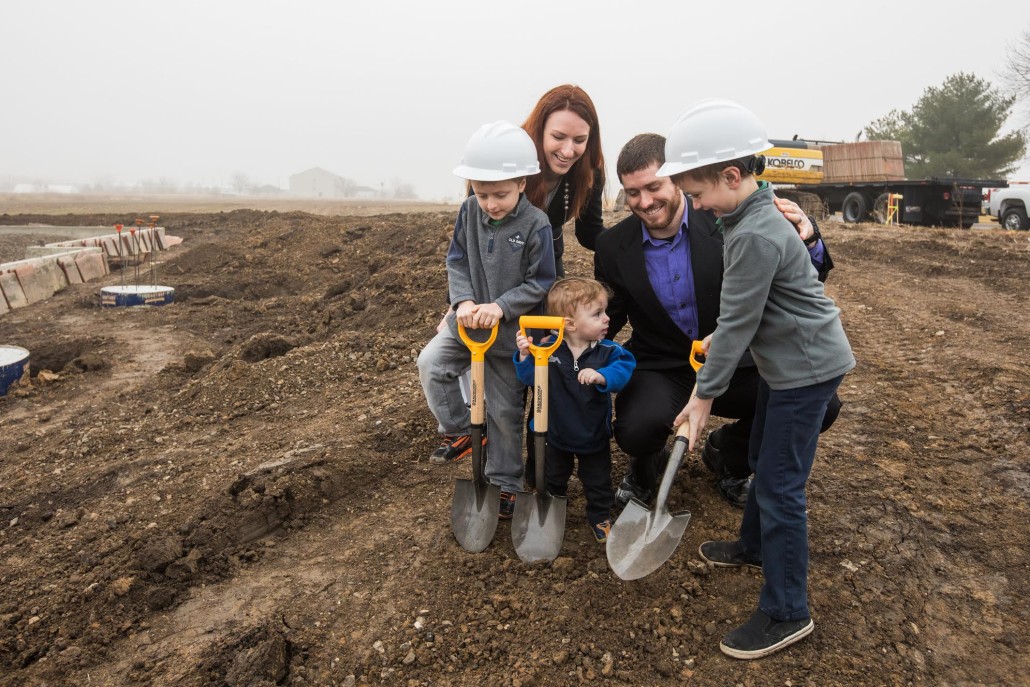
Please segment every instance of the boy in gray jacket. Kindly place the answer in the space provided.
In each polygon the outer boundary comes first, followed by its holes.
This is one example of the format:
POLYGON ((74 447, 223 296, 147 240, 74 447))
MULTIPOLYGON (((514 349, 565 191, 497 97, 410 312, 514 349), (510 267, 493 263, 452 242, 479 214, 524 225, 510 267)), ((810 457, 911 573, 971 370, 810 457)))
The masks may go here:
POLYGON ((709 99, 681 114, 666 142, 666 161, 657 176, 670 176, 698 209, 713 210, 724 235, 724 277, 720 297, 720 313, 714 333, 705 339, 708 359, 698 374, 694 393, 673 424, 689 422, 689 443, 692 450, 707 422, 713 399, 724 392, 743 353, 749 348, 761 378, 749 447, 749 461, 755 476, 745 507, 738 540, 702 543, 701 557, 719 567, 761 566, 764 578, 757 609, 748 621, 728 634, 719 645, 723 652, 736 658, 753 659, 768 655, 809 635, 814 627, 807 603, 808 542, 805 487, 814 459, 821 423, 828 404, 845 375, 856 363, 833 301, 826 296, 808 254, 791 225, 774 206, 771 186, 754 178, 764 167, 764 158, 758 154, 770 147, 763 124, 748 110, 730 101, 709 99))
POLYGON ((485 479, 501 488, 500 518, 512 517, 516 493, 522 489, 523 475, 522 453, 523 389, 511 364, 519 316, 538 313, 555 276, 552 230, 547 215, 529 202, 524 194, 526 176, 540 172, 535 143, 522 129, 501 120, 482 127, 469 139, 461 165, 453 173, 470 181, 474 195, 466 199, 459 212, 446 259, 450 307, 445 324, 418 356, 419 377, 430 409, 437 420, 443 443, 430 457, 430 463, 441 464, 471 455, 471 416, 460 392, 459 377, 470 366, 470 352, 458 337, 457 324, 468 329, 489 329, 499 324, 496 341, 486 354, 484 387, 489 445, 484 472, 485 479))

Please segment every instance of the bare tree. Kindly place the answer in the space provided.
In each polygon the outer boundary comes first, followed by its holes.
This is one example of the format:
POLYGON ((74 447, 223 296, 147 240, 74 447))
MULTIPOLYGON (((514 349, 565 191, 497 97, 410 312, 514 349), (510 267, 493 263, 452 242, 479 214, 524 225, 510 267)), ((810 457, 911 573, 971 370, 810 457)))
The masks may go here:
POLYGON ((235 172, 232 177, 232 188, 240 195, 241 195, 250 188, 251 183, 248 175, 242 172, 235 172))
POLYGON ((1023 116, 1024 124, 1030 124, 1030 29, 1024 31, 1014 46, 1011 47, 1002 76, 1002 80, 1016 100, 1023 105, 1023 116))
POLYGON ((389 196, 395 199, 416 199, 417 195, 413 184, 405 181, 398 177, 393 177, 390 182, 390 191, 389 196))

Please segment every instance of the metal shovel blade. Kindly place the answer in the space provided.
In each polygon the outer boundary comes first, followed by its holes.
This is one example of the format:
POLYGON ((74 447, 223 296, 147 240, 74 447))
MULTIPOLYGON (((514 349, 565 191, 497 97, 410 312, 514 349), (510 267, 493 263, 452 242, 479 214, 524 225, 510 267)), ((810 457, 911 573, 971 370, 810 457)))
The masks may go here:
POLYGON ((612 527, 606 546, 606 553, 610 566, 617 576, 624 580, 633 580, 641 578, 655 571, 665 563, 676 549, 692 516, 689 511, 672 514, 666 509, 652 511, 639 501, 634 499, 629 502, 612 527))
POLYGON ((498 523, 500 499, 500 487, 491 484, 468 479, 457 479, 455 483, 455 491, 451 511, 452 530, 461 548, 471 552, 481 552, 488 547, 494 536, 498 523))
POLYGON ((610 567, 622 580, 633 580, 646 576, 664 564, 676 549, 690 520, 691 514, 687 511, 671 514, 667 507, 668 496, 676 473, 687 449, 686 428, 685 424, 680 428, 660 485, 654 511, 649 510, 646 505, 634 498, 630 501, 612 527, 606 545, 606 552, 610 567))
MULTIPOLYGON (((512 539, 517 554, 522 561, 528 563, 554 560, 560 551, 563 541, 565 525, 567 498, 563 496, 554 496, 544 493, 521 492, 516 500, 515 509, 512 521, 512 539)), ((537 460, 543 458, 538 455, 537 460)))

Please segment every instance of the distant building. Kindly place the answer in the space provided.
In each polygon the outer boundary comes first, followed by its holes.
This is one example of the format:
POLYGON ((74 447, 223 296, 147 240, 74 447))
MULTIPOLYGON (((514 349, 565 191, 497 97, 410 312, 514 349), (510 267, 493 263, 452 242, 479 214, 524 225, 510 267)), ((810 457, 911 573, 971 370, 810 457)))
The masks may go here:
POLYGON ((73 185, 55 184, 41 184, 19 183, 14 186, 13 193, 18 194, 38 194, 42 193, 61 194, 75 194, 80 192, 79 188, 73 185))
POLYGON ((323 169, 317 167, 289 176, 289 191, 291 195, 306 197, 337 198, 347 197, 353 194, 353 182, 323 169))

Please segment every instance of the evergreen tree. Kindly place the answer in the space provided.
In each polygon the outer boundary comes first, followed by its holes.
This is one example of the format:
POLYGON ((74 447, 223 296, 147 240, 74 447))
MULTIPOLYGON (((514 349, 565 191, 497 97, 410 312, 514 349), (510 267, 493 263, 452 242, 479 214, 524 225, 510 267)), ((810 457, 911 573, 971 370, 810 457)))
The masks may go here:
POLYGON ((928 87, 910 112, 894 111, 868 125, 864 131, 869 139, 888 138, 901 141, 906 165, 906 176, 913 179, 940 176, 971 178, 1005 178, 1015 167, 1026 151, 1027 137, 1023 131, 1015 131, 1002 136, 998 133, 1009 115, 1015 99, 1001 94, 991 87, 990 83, 973 75, 960 72, 947 78, 941 87, 928 87))

